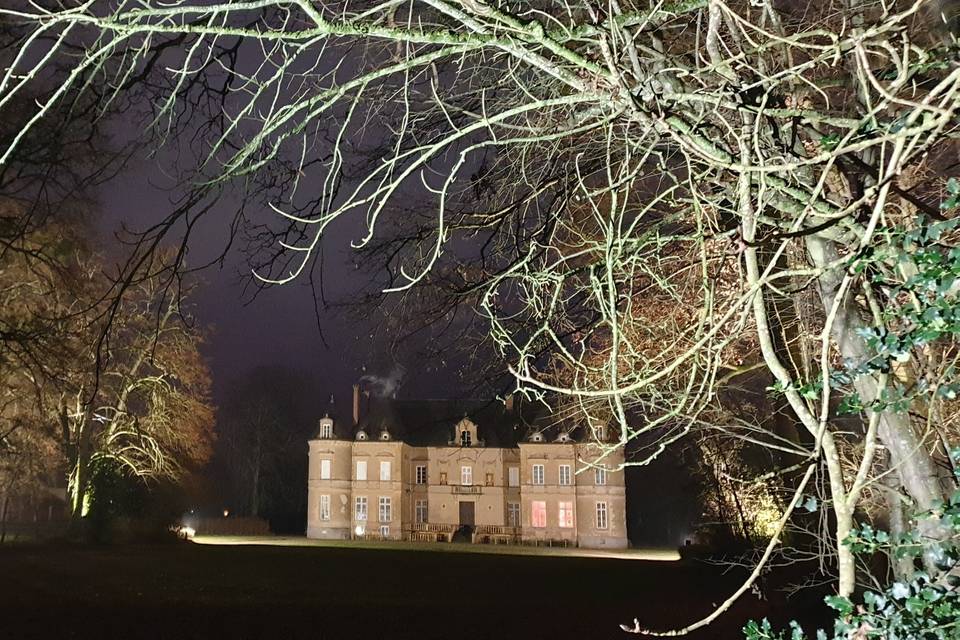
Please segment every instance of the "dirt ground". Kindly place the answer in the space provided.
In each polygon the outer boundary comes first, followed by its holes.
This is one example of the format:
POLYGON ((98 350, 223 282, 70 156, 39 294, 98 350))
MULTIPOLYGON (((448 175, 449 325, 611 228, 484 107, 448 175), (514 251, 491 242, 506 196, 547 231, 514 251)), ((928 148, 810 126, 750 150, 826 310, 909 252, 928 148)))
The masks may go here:
MULTIPOLYGON (((705 616, 737 586, 738 575, 693 562, 554 555, 507 555, 374 547, 181 543, 150 546, 135 545, 103 547, 59 545, 0 547, 0 638, 21 639, 258 638, 333 640, 363 638, 459 639, 466 638, 633 638, 618 626, 638 618, 643 626, 664 629, 705 616)), ((740 630, 748 618, 767 616, 778 622, 790 616, 808 620, 817 615, 820 608, 791 601, 772 593, 768 602, 747 594, 718 622, 688 638, 742 638, 740 630)))

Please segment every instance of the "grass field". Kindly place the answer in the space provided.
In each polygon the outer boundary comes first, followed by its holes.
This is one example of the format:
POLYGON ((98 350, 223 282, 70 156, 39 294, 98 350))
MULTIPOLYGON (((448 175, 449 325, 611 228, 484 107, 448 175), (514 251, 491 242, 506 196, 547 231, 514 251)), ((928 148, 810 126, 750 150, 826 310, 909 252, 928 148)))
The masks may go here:
MULTIPOLYGON (((698 564, 638 559, 642 553, 620 557, 588 557, 537 550, 516 555, 433 548, 352 544, 315 544, 293 539, 265 540, 220 539, 221 544, 183 544, 101 547, 61 546, 0 546, 0 639, 125 638, 192 638, 344 640, 358 638, 546 638, 631 638, 618 625, 638 617, 645 626, 663 628, 683 623, 710 612, 736 585, 737 576, 698 564)), ((720 623, 688 638, 740 638, 739 628, 750 616, 784 617, 783 604, 762 602, 746 595, 720 623)))

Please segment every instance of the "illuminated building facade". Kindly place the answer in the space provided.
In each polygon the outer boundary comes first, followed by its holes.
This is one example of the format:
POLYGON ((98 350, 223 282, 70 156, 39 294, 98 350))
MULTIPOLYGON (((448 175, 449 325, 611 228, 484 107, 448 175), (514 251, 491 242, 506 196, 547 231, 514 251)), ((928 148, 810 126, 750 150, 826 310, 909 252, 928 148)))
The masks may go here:
POLYGON ((309 441, 308 537, 334 539, 353 538, 426 541, 461 539, 481 543, 530 543, 601 548, 626 548, 625 495, 622 449, 609 445, 605 426, 547 425, 549 415, 530 418, 511 402, 413 401, 371 397, 354 388, 352 423, 346 428, 328 413, 320 422, 315 438, 309 441))

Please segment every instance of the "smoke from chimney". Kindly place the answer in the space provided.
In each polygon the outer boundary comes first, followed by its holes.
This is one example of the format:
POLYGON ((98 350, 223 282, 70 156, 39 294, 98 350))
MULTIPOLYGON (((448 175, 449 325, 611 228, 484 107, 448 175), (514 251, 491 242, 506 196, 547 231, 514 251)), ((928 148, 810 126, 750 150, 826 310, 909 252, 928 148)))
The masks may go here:
POLYGON ((365 375, 360 378, 360 383, 368 383, 371 394, 381 398, 394 397, 403 380, 406 371, 403 366, 397 362, 387 376, 365 375))

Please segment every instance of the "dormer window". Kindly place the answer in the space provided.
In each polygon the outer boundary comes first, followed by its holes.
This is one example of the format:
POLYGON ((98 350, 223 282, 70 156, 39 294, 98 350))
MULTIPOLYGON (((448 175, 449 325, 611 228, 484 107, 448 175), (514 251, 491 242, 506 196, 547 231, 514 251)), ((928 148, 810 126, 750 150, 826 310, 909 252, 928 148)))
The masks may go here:
POLYGON ((326 416, 320 420, 319 431, 319 439, 329 439, 333 438, 333 420, 328 417, 330 416, 326 416))
POLYGON ((463 447, 471 447, 475 444, 482 446, 477 437, 477 425, 465 417, 455 426, 455 439, 451 444, 463 447))
POLYGON ((542 433, 538 432, 531 436, 531 441, 534 442, 542 442, 544 441, 544 437, 542 433))
POLYGON ((380 440, 383 441, 389 441, 391 438, 390 434, 387 430, 383 430, 380 434, 380 440))
POLYGON ((571 440, 570 436, 568 432, 561 432, 557 438, 557 442, 564 443, 570 442, 571 440))
POLYGON ((356 440, 361 441, 365 441, 369 438, 368 437, 365 431, 361 430, 359 430, 356 434, 356 440))

